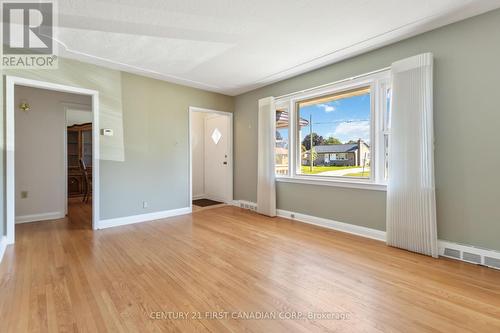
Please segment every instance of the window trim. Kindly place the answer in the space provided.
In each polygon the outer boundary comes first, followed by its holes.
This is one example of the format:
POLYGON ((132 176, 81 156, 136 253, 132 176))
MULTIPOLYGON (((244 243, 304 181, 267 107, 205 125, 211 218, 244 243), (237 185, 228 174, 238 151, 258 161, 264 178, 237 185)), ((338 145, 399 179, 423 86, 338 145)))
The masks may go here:
MULTIPOLYGON (((290 135, 291 135, 290 130, 290 111, 287 105, 275 103, 275 110, 282 109, 287 111, 284 112, 287 112, 289 117, 288 122, 288 134, 287 132, 288 140, 288 167, 287 174, 285 175, 276 175, 276 178, 280 177, 280 178, 284 177, 285 178, 290 178, 291 175, 290 170, 291 172, 290 165, 291 161, 290 160, 291 157, 290 152, 290 146, 291 142, 290 135)), ((275 139, 274 146, 276 149, 276 141, 275 139)), ((276 157, 274 160, 276 161, 276 157)), ((277 129, 274 130, 278 131, 277 129)))
POLYGON ((275 102, 277 108, 283 108, 288 110, 289 122, 288 126, 289 167, 287 176, 276 176, 276 180, 280 182, 290 182, 308 184, 369 189, 385 190, 386 186, 385 173, 385 152, 383 144, 384 136, 387 132, 385 128, 385 120, 387 104, 386 96, 387 90, 390 86, 390 69, 385 69, 359 77, 340 81, 277 98, 275 102), (298 142, 300 142, 299 134, 297 130, 299 118, 298 111, 298 103, 310 99, 319 98, 323 96, 333 95, 368 86, 370 87, 370 138, 371 142, 370 147, 371 170, 370 178, 333 176, 306 175, 298 173, 301 163, 298 142))

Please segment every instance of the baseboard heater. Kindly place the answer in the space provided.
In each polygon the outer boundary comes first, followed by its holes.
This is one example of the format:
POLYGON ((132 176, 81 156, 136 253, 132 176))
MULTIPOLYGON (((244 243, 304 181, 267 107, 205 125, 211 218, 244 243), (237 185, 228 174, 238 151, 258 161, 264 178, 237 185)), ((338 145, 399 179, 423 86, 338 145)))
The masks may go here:
MULTIPOLYGON (((445 246, 440 254, 442 256, 463 261, 474 264, 481 265, 500 270, 500 259, 479 253, 477 253, 479 251, 474 251, 476 253, 472 253, 466 250, 455 247, 449 247, 445 246)), ((481 251, 480 249, 477 250, 481 251)))

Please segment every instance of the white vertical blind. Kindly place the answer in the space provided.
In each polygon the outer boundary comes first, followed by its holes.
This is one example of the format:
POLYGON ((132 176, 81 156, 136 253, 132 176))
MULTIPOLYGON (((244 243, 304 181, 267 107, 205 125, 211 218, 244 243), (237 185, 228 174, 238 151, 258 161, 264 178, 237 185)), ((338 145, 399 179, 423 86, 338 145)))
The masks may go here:
POLYGON ((257 212, 272 217, 276 216, 276 199, 275 176, 275 138, 276 126, 275 105, 273 96, 259 100, 258 125, 258 171, 257 194, 257 212))
POLYGON ((434 169, 433 98, 433 56, 429 52, 396 62, 392 66, 392 83, 393 87, 391 121, 391 133, 389 141, 389 175, 387 191, 387 241, 389 245, 436 257, 438 257, 434 169))

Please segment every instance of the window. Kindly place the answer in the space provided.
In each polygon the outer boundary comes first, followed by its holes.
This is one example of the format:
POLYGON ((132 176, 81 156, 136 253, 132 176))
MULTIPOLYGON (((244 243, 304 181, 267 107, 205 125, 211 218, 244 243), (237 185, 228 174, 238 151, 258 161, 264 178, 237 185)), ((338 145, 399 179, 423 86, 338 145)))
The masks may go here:
POLYGON ((390 120, 391 104, 392 92, 392 88, 388 85, 383 85, 383 89, 385 92, 385 103, 384 122, 384 126, 383 130, 384 138, 383 142, 384 146, 384 180, 387 181, 388 177, 388 161, 389 145, 390 125, 391 127, 390 120))
POLYGON ((275 155, 275 171, 277 176, 284 176, 289 175, 289 114, 287 108, 276 109, 276 132, 275 155))
POLYGON ((371 131, 370 127, 371 121, 371 86, 364 86, 359 88, 304 100, 300 100, 296 104, 297 113, 299 118, 297 144, 300 148, 300 167, 297 171, 298 174, 306 175, 346 177, 370 178, 370 153, 371 131), (334 156, 333 160, 329 158, 330 154, 334 156))
POLYGON ((383 184, 387 178, 387 156, 389 131, 390 93, 389 71, 382 71, 376 74, 368 75, 361 78, 335 84, 327 85, 277 99, 276 126, 276 172, 278 179, 304 182, 311 181, 340 181, 344 183, 383 184))

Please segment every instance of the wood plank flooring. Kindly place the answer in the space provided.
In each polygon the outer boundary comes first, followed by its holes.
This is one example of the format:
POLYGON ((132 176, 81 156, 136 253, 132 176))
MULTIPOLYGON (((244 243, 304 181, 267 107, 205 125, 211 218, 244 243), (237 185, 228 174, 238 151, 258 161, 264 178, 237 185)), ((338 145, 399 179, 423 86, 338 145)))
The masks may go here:
POLYGON ((388 247, 383 243, 279 218, 271 219, 232 206, 199 211, 189 215, 163 220, 114 228, 92 232, 85 220, 90 208, 83 205, 72 206, 70 217, 64 220, 17 225, 16 244, 8 248, 0 268, 0 332, 163 332, 167 331, 192 332, 200 331, 227 332, 500 332, 500 272, 447 259, 438 260, 388 247), (181 318, 178 312, 187 313, 188 319, 181 318), (271 319, 250 319, 267 316, 271 319), (302 318, 314 314, 316 318, 302 318))

